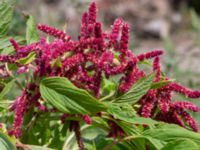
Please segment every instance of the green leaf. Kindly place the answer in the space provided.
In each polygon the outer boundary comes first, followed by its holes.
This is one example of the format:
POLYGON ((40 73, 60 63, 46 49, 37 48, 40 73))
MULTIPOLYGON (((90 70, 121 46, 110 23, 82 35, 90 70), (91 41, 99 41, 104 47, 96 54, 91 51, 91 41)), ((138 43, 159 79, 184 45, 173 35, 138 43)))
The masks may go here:
POLYGON ((128 103, 133 104, 139 101, 142 96, 144 96, 151 87, 151 85, 155 76, 155 74, 151 73, 153 74, 147 75, 149 76, 144 77, 136 82, 131 88, 128 92, 115 99, 115 101, 113 102, 120 103, 128 103))
POLYGON ((13 80, 11 81, 5 85, 5 86, 1 92, 0 95, 0 100, 4 98, 4 95, 5 97, 7 93, 8 95, 8 93, 11 89, 12 88, 15 81, 16 80, 13 80))
POLYGON ((13 144, 10 138, 5 134, 1 132, 0 133, 0 150, 17 150, 15 146, 13 144))
POLYGON ((108 97, 109 96, 110 97, 114 95, 117 88, 117 87, 116 83, 112 82, 112 81, 107 79, 104 77, 103 76, 103 81, 101 87, 101 95, 108 97))
POLYGON ((54 68, 52 67, 57 67, 61 68, 62 66, 61 58, 59 57, 57 58, 52 62, 51 67, 54 68))
POLYGON ((153 129, 149 129, 143 132, 144 137, 145 136, 147 136, 157 139, 162 140, 167 142, 171 142, 169 141, 179 138, 187 138, 193 140, 199 141, 200 139, 200 134, 198 133, 196 133, 192 131, 190 131, 177 125, 171 124, 160 124, 160 125, 153 129))
POLYGON ((189 150, 187 149, 192 150, 199 150, 200 148, 200 146, 196 143, 193 141, 189 139, 177 139, 177 140, 170 142, 164 146, 161 150, 189 150))
POLYGON ((38 41, 39 37, 37 33, 37 29, 35 19, 34 20, 33 16, 29 15, 28 18, 27 23, 26 34, 26 38, 27 44, 28 44, 38 41))
POLYGON ((36 53, 34 52, 30 52, 27 57, 19 59, 16 61, 24 65, 26 65, 30 63, 35 59, 36 53))
POLYGON ((73 114, 89 114, 98 112, 104 110, 106 110, 106 106, 91 95, 85 90, 75 87, 67 78, 59 77, 49 77, 51 78, 46 78, 41 81, 40 86, 40 91, 43 99, 47 100, 49 102, 59 110, 66 113, 73 114))
POLYGON ((9 29, 11 21, 12 21, 13 15, 14 7, 11 3, 6 0, 4 0, 0 2, 0 38, 6 35, 9 29))
POLYGON ((134 124, 143 125, 153 126, 157 124, 159 124, 159 122, 151 119, 152 118, 147 118, 139 117, 137 116, 135 110, 133 109, 131 105, 127 104, 110 104, 108 107, 108 108, 107 112, 112 115, 115 119, 119 119, 126 122, 134 124))
POLYGON ((123 120, 128 118, 132 118, 136 116, 136 112, 135 111, 132 107, 132 106, 126 103, 124 104, 114 104, 108 103, 108 108, 107 112, 113 116, 114 118, 123 120))
POLYGON ((150 137, 140 136, 136 136, 135 139, 134 137, 132 141, 131 139, 131 143, 132 143, 134 147, 133 149, 136 150, 134 149, 139 150, 146 150, 146 145, 148 145, 150 150, 160 150, 164 145, 165 144, 161 141, 150 137))

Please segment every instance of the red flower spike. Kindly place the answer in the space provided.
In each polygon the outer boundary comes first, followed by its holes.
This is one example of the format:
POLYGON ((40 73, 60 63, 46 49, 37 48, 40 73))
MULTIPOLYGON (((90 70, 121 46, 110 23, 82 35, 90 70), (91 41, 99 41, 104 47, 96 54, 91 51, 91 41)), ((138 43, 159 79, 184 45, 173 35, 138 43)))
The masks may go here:
POLYGON ((86 122, 84 123, 91 124, 92 124, 92 120, 90 116, 88 115, 83 116, 82 119, 86 122))
POLYGON ((170 89, 174 91, 184 95, 190 98, 200 98, 200 91, 194 90, 194 91, 190 89, 186 88, 181 85, 174 82, 170 83, 170 89))
POLYGON ((94 32, 95 36, 98 40, 97 45, 98 45, 97 49, 99 50, 103 50, 104 46, 103 40, 102 27, 101 23, 99 22, 98 21, 95 25, 94 32))
POLYGON ((62 67, 63 69, 67 69, 67 70, 83 62, 84 60, 84 59, 83 55, 78 53, 79 54, 76 54, 72 56, 71 57, 66 59, 67 60, 64 60, 62 64, 63 66, 62 67))
POLYGON ((89 7, 89 24, 92 24, 96 22, 96 16, 97 10, 96 3, 94 2, 92 2, 89 7))
POLYGON ((156 50, 142 54, 138 55, 137 57, 139 61, 142 61, 146 59, 150 59, 158 56, 163 54, 164 52, 161 50, 156 50))
POLYGON ((81 36, 82 38, 86 38, 88 33, 87 34, 88 22, 88 13, 86 12, 84 13, 83 13, 82 17, 81 30, 81 36))
POLYGON ((153 71, 156 72, 155 82, 159 82, 160 80, 161 73, 160 64, 160 58, 159 57, 155 57, 153 64, 153 71))
POLYGON ((98 64, 99 68, 101 68, 105 70, 105 72, 108 68, 110 64, 112 64, 114 56, 114 55, 111 51, 108 51, 104 52, 99 60, 98 64))
POLYGON ((13 39, 10 39, 10 42, 16 51, 18 51, 20 47, 18 43, 13 39))
POLYGON ((193 131, 198 132, 198 127, 197 123, 191 115, 185 111, 181 109, 177 110, 176 108, 176 111, 188 124, 193 130, 193 131))
POLYGON ((127 51, 128 50, 129 36, 129 27, 128 23, 124 23, 123 27, 122 28, 122 34, 120 44, 120 48, 122 52, 123 53, 127 51))
POLYGON ((68 41, 72 38, 68 36, 67 36, 64 31, 57 29, 56 28, 45 25, 39 24, 38 27, 38 29, 42 31, 47 34, 51 35, 59 39, 63 39, 62 40, 67 42, 68 41))
POLYGON ((24 91, 21 97, 19 97, 16 99, 17 103, 15 111, 16 111, 15 114, 14 122, 13 124, 13 128, 10 133, 16 137, 17 138, 19 138, 21 134, 21 129, 23 124, 24 114, 26 112, 28 103, 27 98, 27 93, 28 92, 24 91))
POLYGON ((172 116, 175 122, 173 122, 183 127, 185 127, 184 123, 179 115, 174 111, 172 116))
POLYGON ((119 91, 123 93, 127 92, 137 80, 143 76, 143 72, 142 72, 137 68, 133 67, 132 71, 123 79, 125 80, 122 80, 120 85, 119 86, 119 91))
POLYGON ((196 105, 191 102, 178 101, 176 102, 172 105, 176 108, 174 109, 179 108, 184 109, 188 109, 194 112, 199 112, 200 110, 200 108, 196 106, 196 105))
POLYGON ((169 108, 170 108, 170 104, 172 100, 171 92, 166 91, 168 92, 162 92, 162 90, 160 95, 159 93, 160 96, 158 102, 159 107, 161 111, 161 112, 165 113, 168 112, 169 108))
POLYGON ((146 118, 151 117, 151 113, 154 106, 155 101, 156 99, 156 95, 155 91, 151 90, 147 93, 147 94, 144 99, 145 99, 145 103, 142 105, 141 112, 140 114, 144 117, 146 118))
POLYGON ((11 63, 15 63, 16 65, 16 61, 17 57, 13 56, 4 55, 0 55, 0 62, 11 63))
POLYGON ((120 31, 123 21, 121 18, 117 18, 119 19, 116 19, 112 27, 112 31, 110 35, 110 40, 113 42, 117 41, 119 37, 120 31))

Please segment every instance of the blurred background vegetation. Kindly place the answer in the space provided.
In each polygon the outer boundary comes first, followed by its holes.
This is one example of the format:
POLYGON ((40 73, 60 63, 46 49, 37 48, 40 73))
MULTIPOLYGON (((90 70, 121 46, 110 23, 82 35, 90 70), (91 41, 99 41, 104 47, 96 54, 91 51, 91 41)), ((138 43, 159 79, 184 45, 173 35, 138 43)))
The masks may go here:
MULTIPOLYGON (((121 17, 130 24, 130 48, 137 54, 143 52, 157 49, 161 49, 165 50, 165 55, 162 60, 162 68, 166 74, 175 79, 179 82, 191 88, 195 88, 200 90, 200 22, 200 0, 96 0, 98 7, 98 19, 104 23, 104 29, 108 31, 113 22, 117 17, 121 17)), ((67 33, 71 35, 75 39, 76 39, 80 29, 81 13, 87 9, 88 5, 91 1, 89 0, 17 0, 17 4, 15 9, 14 16, 10 32, 11 35, 21 35, 25 34, 26 16, 29 14, 33 15, 38 23, 46 24, 57 27, 61 29, 67 26, 67 33)), ((200 106, 200 102, 196 102, 198 106, 200 106)))

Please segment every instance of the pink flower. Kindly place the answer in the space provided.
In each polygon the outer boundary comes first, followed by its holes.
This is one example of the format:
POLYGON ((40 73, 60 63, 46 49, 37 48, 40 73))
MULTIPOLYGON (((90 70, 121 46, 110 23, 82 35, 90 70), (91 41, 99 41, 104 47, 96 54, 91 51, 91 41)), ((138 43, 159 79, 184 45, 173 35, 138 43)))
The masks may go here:
POLYGON ((154 104, 156 100, 156 92, 152 90, 150 90, 144 98, 145 100, 144 105, 142 105, 141 112, 140 113, 143 117, 147 118, 151 116, 152 109, 154 108, 154 104))
POLYGON ((116 19, 112 27, 112 31, 110 35, 110 39, 112 43, 113 42, 117 41, 119 37, 120 31, 123 21, 121 18, 117 18, 119 19, 116 19))
POLYGON ((79 54, 76 54, 70 57, 63 61, 62 66, 63 64, 63 69, 67 69, 67 70, 83 62, 84 60, 84 58, 82 54, 78 53, 79 54))
POLYGON ((176 108, 180 109, 178 108, 184 109, 188 109, 194 112, 199 112, 200 110, 200 108, 196 106, 196 105, 191 102, 177 101, 178 102, 174 102, 173 106, 176 110, 176 108))
POLYGON ((18 68, 17 73, 16 71, 17 75, 24 73, 27 73, 28 72, 28 68, 25 66, 21 66, 23 67, 18 68))
POLYGON ((69 118, 69 115, 65 113, 60 117, 62 118, 60 118, 62 123, 64 124, 65 122, 65 120, 68 116, 69 118))
POLYGON ((80 33, 81 38, 87 38, 88 32, 87 33, 88 27, 88 13, 86 12, 84 13, 83 13, 82 17, 81 30, 81 35, 80 33))
POLYGON ((96 3, 94 2, 92 2, 89 7, 89 24, 92 24, 96 22, 96 16, 97 10, 96 3))
POLYGON ((65 41, 69 41, 71 37, 67 36, 62 30, 56 29, 56 28, 45 25, 39 24, 38 27, 39 30, 43 31, 43 32, 53 36, 57 38, 61 39, 65 41))
POLYGON ((14 119, 13 128, 10 133, 14 135, 17 138, 19 138, 21 134, 21 129, 23 124, 24 116, 25 113, 27 109, 27 103, 28 105, 27 97, 27 93, 25 90, 20 98, 19 96, 17 100, 17 105, 14 107, 16 107, 15 111, 15 115, 14 119))
POLYGON ((198 132, 198 127, 197 123, 191 115, 185 111, 181 109, 175 111, 178 113, 182 118, 183 116, 183 118, 193 130, 193 131, 198 132))
POLYGON ((156 50, 142 54, 138 55, 137 57, 139 61, 142 61, 146 59, 150 59, 158 56, 163 54, 163 51, 161 50, 156 50))
POLYGON ((0 62, 4 62, 5 64, 5 62, 10 63, 16 63, 16 59, 18 59, 14 56, 2 55, 0 55, 0 62))
POLYGON ((124 23, 123 27, 122 28, 122 34, 120 44, 120 48, 122 52, 123 53, 127 51, 128 50, 129 36, 129 27, 128 23, 124 23))
POLYGON ((10 39, 10 42, 16 51, 18 51, 20 47, 18 43, 13 39, 10 39))
POLYGON ((83 117, 82 115, 82 119, 86 122, 84 123, 91 124, 92 124, 92 120, 90 116, 88 115, 84 115, 83 117))
POLYGON ((155 82, 161 81, 160 80, 161 73, 160 64, 160 58, 159 57, 155 57, 153 64, 153 71, 156 72, 155 82))
POLYGON ((138 69, 139 68, 133 67, 131 72, 124 77, 121 81, 120 85, 119 86, 119 91, 123 93, 127 92, 137 80, 144 76, 143 72, 138 69))
POLYGON ((164 92, 160 94, 160 97, 158 101, 159 109, 160 107, 161 112, 164 112, 165 113, 169 111, 171 100, 172 102, 171 97, 171 93, 169 92, 164 92))
POLYGON ((184 87, 181 85, 174 82, 173 82, 171 83, 170 84, 170 88, 174 91, 184 95, 190 98, 199 98, 200 96, 200 91, 195 91, 194 89, 194 91, 184 87))

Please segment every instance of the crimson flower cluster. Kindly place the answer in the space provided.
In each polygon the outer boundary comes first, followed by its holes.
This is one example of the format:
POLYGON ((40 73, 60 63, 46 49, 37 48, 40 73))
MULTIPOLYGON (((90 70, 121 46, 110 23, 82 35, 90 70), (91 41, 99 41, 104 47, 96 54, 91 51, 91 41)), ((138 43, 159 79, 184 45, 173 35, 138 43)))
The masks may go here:
MULTIPOLYGON (((123 75, 119 81, 118 92, 125 93, 129 91, 136 81, 147 75, 145 72, 138 67, 138 63, 145 60, 153 59, 153 65, 152 72, 157 73, 153 82, 161 82, 160 56, 163 54, 163 50, 156 50, 138 55, 134 55, 132 51, 128 49, 129 39, 129 24, 120 18, 115 20, 110 32, 104 32, 102 29, 102 23, 96 20, 96 5, 94 2, 90 4, 89 11, 83 13, 81 25, 81 30, 77 40, 72 40, 70 36, 63 31, 46 25, 39 24, 38 29, 43 32, 56 38, 50 42, 44 37, 41 37, 39 41, 28 45, 22 46, 17 43, 14 39, 9 40, 15 49, 15 55, 0 55, 0 62, 7 63, 15 63, 18 67, 17 74, 26 73, 29 69, 33 69, 33 81, 26 86, 20 97, 17 98, 10 108, 11 111, 15 111, 15 116, 12 130, 9 132, 17 137, 20 137, 24 116, 31 106, 36 106, 39 110, 45 112, 54 110, 48 110, 45 106, 40 103, 42 99, 40 95, 38 82, 42 77, 51 76, 55 76, 66 77, 76 86, 87 90, 92 93, 97 98, 102 98, 101 85, 103 77, 109 78, 116 75, 123 75), (32 52, 36 53, 35 60, 26 65, 20 64, 18 60, 27 56, 32 52)), ((190 102, 178 101, 173 101, 172 98, 173 93, 176 92, 191 98, 200 98, 200 91, 194 91, 186 88, 174 82, 170 82, 159 89, 150 89, 145 96, 143 96, 139 102, 140 106, 138 110, 138 114, 144 117, 149 117, 171 123, 175 123, 182 126, 189 125, 194 131, 198 130, 197 124, 187 110, 195 112, 200 111, 200 108, 190 102)), ((122 129, 112 122, 110 135, 115 137, 123 133, 122 129), (119 130, 117 135, 113 134, 119 130)), ((92 122, 90 116, 80 116, 86 123, 91 124, 92 122)), ((69 116, 65 113, 61 118, 62 122, 69 116)), ((169 81, 168 77, 164 77, 164 80, 169 81)))

